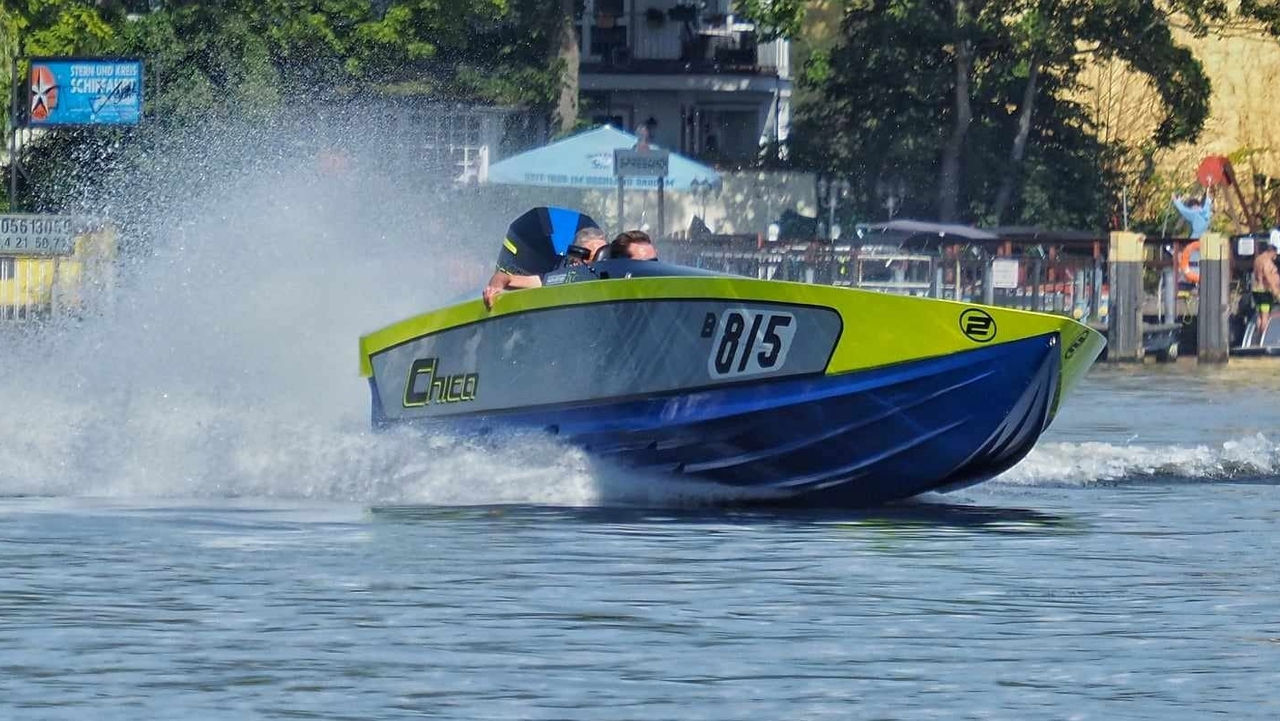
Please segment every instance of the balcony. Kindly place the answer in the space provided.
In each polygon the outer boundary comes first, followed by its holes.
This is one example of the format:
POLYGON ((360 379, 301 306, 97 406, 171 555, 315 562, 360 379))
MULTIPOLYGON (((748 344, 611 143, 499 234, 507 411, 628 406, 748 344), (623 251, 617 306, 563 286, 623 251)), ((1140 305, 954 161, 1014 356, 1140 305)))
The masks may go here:
POLYGON ((616 15, 598 13, 585 23, 579 18, 579 37, 582 44, 582 73, 598 73, 675 74, 679 73, 752 75, 782 78, 789 78, 789 48, 786 39, 760 43, 752 23, 735 22, 731 14, 696 15, 683 11, 691 6, 677 6, 664 10, 654 7, 639 9, 628 4, 624 13, 616 15))

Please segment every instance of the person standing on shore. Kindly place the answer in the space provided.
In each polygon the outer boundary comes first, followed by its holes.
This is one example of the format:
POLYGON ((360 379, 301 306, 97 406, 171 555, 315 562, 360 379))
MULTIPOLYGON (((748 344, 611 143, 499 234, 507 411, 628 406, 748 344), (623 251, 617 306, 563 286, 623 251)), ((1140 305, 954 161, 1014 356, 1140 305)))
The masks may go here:
POLYGON ((1174 206, 1190 227, 1189 237, 1198 240, 1208 229, 1212 215, 1212 196, 1206 191, 1201 199, 1193 196, 1185 199, 1181 195, 1175 194, 1172 200, 1174 206))
POLYGON ((1265 241, 1254 258, 1251 290, 1258 320, 1258 344, 1262 345, 1266 335, 1272 307, 1280 298, 1280 270, 1276 266, 1277 248, 1273 243, 1265 241))

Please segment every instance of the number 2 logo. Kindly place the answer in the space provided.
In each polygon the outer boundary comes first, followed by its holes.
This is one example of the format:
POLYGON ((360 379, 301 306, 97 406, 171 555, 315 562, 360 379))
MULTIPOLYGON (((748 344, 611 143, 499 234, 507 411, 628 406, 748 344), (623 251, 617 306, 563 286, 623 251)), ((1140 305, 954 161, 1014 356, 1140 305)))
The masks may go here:
MULTIPOLYGON (((730 309, 722 312, 712 335, 711 353, 708 359, 708 370, 712 377, 731 377, 746 376, 769 372, 784 365, 796 328, 795 318, 791 313, 750 311, 745 309, 730 309)), ((714 316, 709 315, 708 326, 714 316)))

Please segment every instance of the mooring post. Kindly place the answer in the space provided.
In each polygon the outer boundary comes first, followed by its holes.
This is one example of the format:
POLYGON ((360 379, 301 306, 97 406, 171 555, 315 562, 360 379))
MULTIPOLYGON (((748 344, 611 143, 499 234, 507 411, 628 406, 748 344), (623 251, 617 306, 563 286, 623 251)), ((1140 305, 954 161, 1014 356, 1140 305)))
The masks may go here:
MULTIPOLYGON (((657 201, 657 206, 658 222, 656 239, 663 240, 665 233, 665 207, 664 194, 666 175, 658 176, 657 201)), ((619 227, 622 227, 620 223, 619 227)))
POLYGON ((1166 323, 1171 323, 1175 322, 1176 314, 1176 303, 1177 293, 1176 272, 1174 268, 1167 268, 1163 271, 1161 286, 1163 294, 1162 299, 1162 315, 1161 322, 1166 323))
POLYGON ((1086 295, 1086 278, 1082 268, 1074 272, 1073 276, 1071 313, 1072 317, 1083 322, 1087 322, 1085 301, 1086 295))
POLYGON ((1231 254, 1228 238, 1220 233, 1206 233, 1200 239, 1201 258, 1200 263, 1199 298, 1197 339, 1198 347, 1197 358, 1200 363, 1227 363, 1229 353, 1229 325, 1228 321, 1231 254))
POLYGON ((1093 264, 1091 282, 1092 301, 1091 306, 1091 319, 1096 322, 1102 322, 1104 315, 1102 306, 1103 264, 1101 258, 1095 258, 1093 264))
POLYGON ((620 175, 617 179, 616 201, 617 223, 616 227, 621 228, 625 227, 624 222, 624 178, 620 175))
POLYGON ((1031 310, 1039 312, 1044 311, 1044 304, 1042 296, 1042 260, 1039 258, 1035 258, 1032 264, 1032 285, 1031 310))
POLYGON ((1138 233, 1122 231, 1112 231, 1108 251, 1110 286, 1107 359, 1113 362, 1141 362, 1144 355, 1142 339, 1142 269, 1144 236, 1138 233))
POLYGON ((994 286, 993 267, 995 255, 984 255, 982 275, 982 303, 986 305, 994 305, 994 286))
POLYGON ((962 268, 960 256, 961 251, 959 246, 953 246, 954 260, 954 273, 953 300, 958 302, 962 300, 962 268))
POLYGON ((59 314, 59 306, 60 300, 59 295, 60 275, 60 258, 55 256, 52 265, 52 280, 50 288, 50 320, 56 319, 59 314))
POLYGON ((20 166, 18 159, 18 139, 19 127, 18 123, 19 105, 18 75, 19 61, 15 55, 11 63, 11 101, 8 128, 6 128, 9 134, 9 179, 10 183, 9 196, 9 212, 15 213, 19 211, 18 193, 18 170, 20 166))

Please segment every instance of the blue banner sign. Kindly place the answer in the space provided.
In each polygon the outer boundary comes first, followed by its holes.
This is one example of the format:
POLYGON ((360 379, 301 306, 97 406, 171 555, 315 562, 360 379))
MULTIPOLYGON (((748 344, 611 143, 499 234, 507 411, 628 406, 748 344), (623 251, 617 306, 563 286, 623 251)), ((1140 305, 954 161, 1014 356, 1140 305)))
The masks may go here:
POLYGON ((80 125, 137 125, 142 116, 142 61, 133 59, 59 58, 32 58, 30 62, 28 120, 31 126, 80 125))

